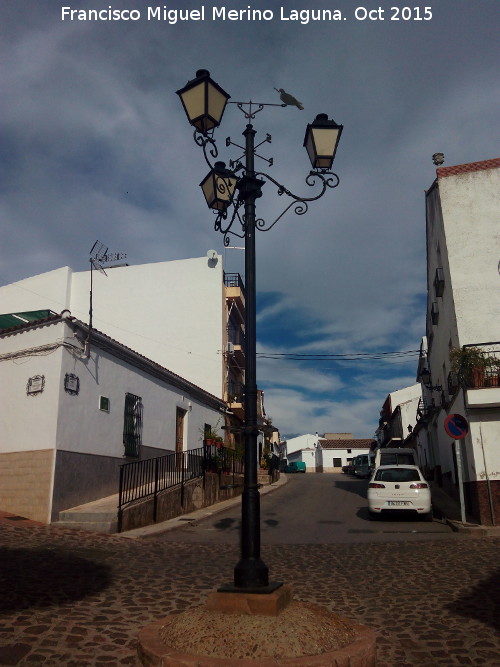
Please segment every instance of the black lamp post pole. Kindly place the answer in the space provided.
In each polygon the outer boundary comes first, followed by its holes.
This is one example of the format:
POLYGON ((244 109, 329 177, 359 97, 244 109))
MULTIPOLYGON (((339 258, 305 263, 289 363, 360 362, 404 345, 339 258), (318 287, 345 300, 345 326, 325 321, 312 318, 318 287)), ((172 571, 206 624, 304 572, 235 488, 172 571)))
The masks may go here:
POLYGON ((246 140, 245 158, 246 156, 245 174, 240 185, 240 196, 245 199, 245 338, 245 393, 244 402, 245 416, 244 487, 242 499, 241 558, 234 570, 234 587, 242 589, 262 589, 268 587, 268 568, 260 558, 260 497, 257 474, 257 437, 258 433, 257 416, 256 345, 256 278, 255 233, 256 229, 255 200, 261 196, 262 181, 255 178, 254 167, 254 138, 256 133, 252 125, 248 124, 243 134, 246 140))
MULTIPOLYGON (((304 141, 313 169, 306 178, 306 183, 310 186, 319 181, 321 185, 320 193, 310 197, 299 197, 266 173, 255 172, 254 159, 256 155, 271 166, 273 161, 255 153, 255 149, 264 143, 272 141, 269 133, 263 142, 255 146, 255 130, 249 121, 243 134, 245 141, 244 155, 245 159, 244 174, 240 179, 236 174, 242 166, 239 162, 236 171, 226 169, 223 162, 217 162, 212 166, 210 158, 216 158, 218 153, 212 131, 219 126, 229 96, 210 76, 208 70, 198 70, 195 78, 178 92, 190 123, 195 127, 195 141, 202 149, 211 171, 201 184, 208 206, 218 212, 214 228, 223 233, 226 246, 230 233, 245 239, 245 332, 244 465, 244 487, 242 496, 241 557, 234 569, 234 583, 220 587, 219 592, 242 591, 257 593, 269 593, 282 586, 280 582, 269 582, 268 569, 260 557, 260 498, 257 470, 257 440, 258 436, 256 362, 256 271, 255 232, 270 230, 293 205, 296 215, 306 214, 310 202, 320 199, 328 188, 335 188, 339 182, 338 176, 330 171, 343 126, 338 125, 325 114, 320 114, 307 128, 304 141), (291 200, 279 216, 270 225, 260 218, 257 223, 255 202, 262 194, 262 187, 267 180, 277 187, 279 196, 285 194, 291 200), (243 235, 231 230, 236 219, 241 223, 243 235), (244 218, 240 214, 240 208, 244 203, 244 218), (228 209, 232 209, 232 214, 228 219, 228 209)), ((258 103, 250 102, 234 102, 249 120, 267 106, 286 106, 288 104, 258 103)), ((243 148, 228 138, 225 146, 233 145, 243 148)))

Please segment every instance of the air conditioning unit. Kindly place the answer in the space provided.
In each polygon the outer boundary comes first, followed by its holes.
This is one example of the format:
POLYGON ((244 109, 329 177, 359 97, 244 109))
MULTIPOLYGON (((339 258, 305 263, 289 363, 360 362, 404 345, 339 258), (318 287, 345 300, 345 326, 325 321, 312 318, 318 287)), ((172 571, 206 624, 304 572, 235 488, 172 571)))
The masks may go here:
POLYGON ((234 354, 234 343, 230 342, 227 343, 226 352, 231 355, 234 354))

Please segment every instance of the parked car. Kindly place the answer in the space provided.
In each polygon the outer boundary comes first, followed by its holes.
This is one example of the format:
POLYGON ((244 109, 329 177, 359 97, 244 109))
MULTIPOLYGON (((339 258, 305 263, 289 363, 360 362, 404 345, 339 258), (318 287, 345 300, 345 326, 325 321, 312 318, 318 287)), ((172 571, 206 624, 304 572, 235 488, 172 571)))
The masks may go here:
POLYGON ((368 486, 368 506, 371 518, 375 518, 385 512, 415 512, 429 522, 433 519, 430 488, 418 466, 406 465, 392 466, 381 466, 374 471, 368 486))
POLYGON ((362 454, 364 455, 359 455, 355 458, 354 469, 354 473, 356 477, 363 478, 368 478, 372 475, 374 467, 372 457, 368 454, 362 454))
POLYGON ((418 466, 417 454, 416 450, 409 448, 380 448, 375 451, 375 456, 374 467, 377 468, 384 465, 413 465, 418 466))
POLYGON ((306 472, 306 466, 305 462, 289 462, 285 467, 284 472, 287 473, 297 473, 301 472, 304 473, 306 472))
POLYGON ((349 461, 346 465, 342 467, 342 472, 345 474, 354 474, 354 465, 352 461, 349 461))

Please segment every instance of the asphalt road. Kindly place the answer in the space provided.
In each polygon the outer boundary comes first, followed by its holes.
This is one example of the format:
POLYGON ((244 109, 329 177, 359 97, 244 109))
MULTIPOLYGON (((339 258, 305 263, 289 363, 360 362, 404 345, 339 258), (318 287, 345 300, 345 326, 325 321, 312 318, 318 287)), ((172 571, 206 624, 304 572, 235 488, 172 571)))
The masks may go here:
MULTIPOLYGON (((437 539, 455 539, 456 535, 449 527, 440 521, 426 522, 417 517, 409 516, 392 517, 374 522, 370 520, 367 508, 366 491, 368 482, 341 474, 296 474, 288 476, 288 483, 274 492, 261 497, 261 544, 344 544, 364 542, 386 542, 437 539)), ((241 519, 241 507, 239 503, 233 507, 170 532, 155 535, 156 540, 173 542, 228 544, 238 544, 241 519)))

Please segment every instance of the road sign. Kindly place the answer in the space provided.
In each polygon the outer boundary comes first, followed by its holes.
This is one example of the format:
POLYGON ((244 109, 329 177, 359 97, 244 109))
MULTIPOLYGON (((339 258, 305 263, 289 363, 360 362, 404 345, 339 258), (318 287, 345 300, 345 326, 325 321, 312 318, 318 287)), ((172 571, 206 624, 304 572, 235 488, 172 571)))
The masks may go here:
POLYGON ((451 414, 446 417, 444 424, 444 427, 447 434, 451 437, 457 440, 463 439, 467 434, 469 429, 467 420, 459 414, 451 414))

